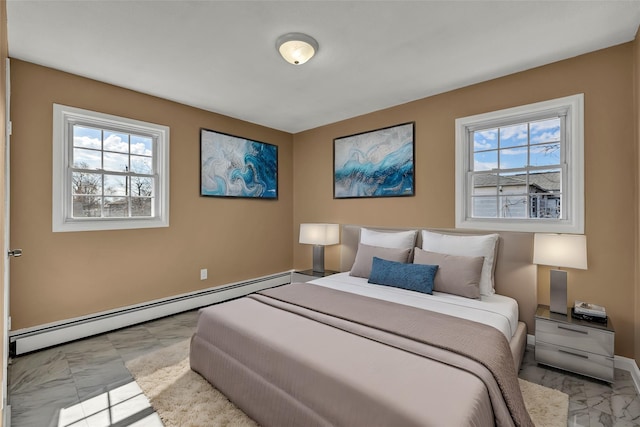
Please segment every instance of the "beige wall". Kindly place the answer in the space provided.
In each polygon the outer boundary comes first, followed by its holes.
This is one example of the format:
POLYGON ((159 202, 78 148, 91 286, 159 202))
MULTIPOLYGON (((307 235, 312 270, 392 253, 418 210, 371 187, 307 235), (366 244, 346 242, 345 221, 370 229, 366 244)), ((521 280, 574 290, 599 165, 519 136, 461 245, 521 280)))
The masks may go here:
MULTIPOLYGON (((572 270, 569 275, 569 300, 582 299, 605 305, 616 329, 616 354, 634 357, 634 337, 635 239, 637 198, 635 188, 637 178, 632 86, 633 43, 622 45, 406 104, 304 132, 294 135, 294 213, 293 218, 294 268, 308 268, 311 264, 311 248, 295 243, 300 222, 329 222, 387 226, 454 227, 454 156, 454 122, 456 118, 579 93, 585 93, 586 232, 588 240, 588 271, 572 270), (333 138, 409 121, 416 121, 416 196, 406 198, 352 199, 333 200, 332 196, 333 138)), ((548 303, 548 268, 539 267, 538 303, 548 303)), ((339 246, 326 249, 327 268, 338 269, 339 246)))
POLYGON ((11 245, 24 249, 24 255, 12 263, 11 306, 13 329, 25 328, 219 285, 288 270, 292 264, 292 136, 288 134, 25 62, 12 60, 11 82, 12 86, 11 111, 13 126, 11 161, 11 245), (52 233, 52 103, 58 103, 170 126, 170 227, 140 230, 52 233), (202 127, 279 145, 279 201, 199 197, 199 131, 202 127), (199 268, 208 268, 209 280, 199 281, 199 268))

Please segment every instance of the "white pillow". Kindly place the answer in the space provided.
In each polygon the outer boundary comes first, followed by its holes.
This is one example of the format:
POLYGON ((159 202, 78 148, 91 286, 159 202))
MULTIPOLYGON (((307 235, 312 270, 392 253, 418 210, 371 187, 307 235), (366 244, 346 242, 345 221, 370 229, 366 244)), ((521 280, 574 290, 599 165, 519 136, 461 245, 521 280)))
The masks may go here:
POLYGON ((398 232, 395 231, 383 232, 362 228, 360 235, 360 243, 367 245, 387 248, 412 249, 414 248, 417 234, 417 230, 402 231, 398 232))
POLYGON ((483 256, 484 260, 479 287, 481 295, 491 295, 495 293, 493 276, 497 244, 499 236, 498 234, 478 235, 448 235, 422 230, 422 249, 428 251, 444 254, 460 256, 483 256))

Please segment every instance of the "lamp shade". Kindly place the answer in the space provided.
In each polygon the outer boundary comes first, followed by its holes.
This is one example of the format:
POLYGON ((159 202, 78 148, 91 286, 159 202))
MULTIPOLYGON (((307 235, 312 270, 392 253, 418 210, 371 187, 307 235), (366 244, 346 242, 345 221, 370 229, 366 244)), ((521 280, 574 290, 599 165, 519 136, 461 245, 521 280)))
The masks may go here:
POLYGON ((558 267, 562 267, 580 269, 587 269, 587 260, 586 235, 558 234, 544 234, 536 233, 534 236, 534 250, 533 263, 558 267))
POLYGON ((295 65, 299 65, 303 64, 313 57, 318 50, 319 47, 317 41, 310 36, 302 33, 287 33, 277 39, 276 44, 276 48, 284 59, 291 64, 295 65))
POLYGON ((331 245, 339 243, 339 224, 311 223, 300 224, 300 230, 299 243, 305 244, 324 245, 331 245))

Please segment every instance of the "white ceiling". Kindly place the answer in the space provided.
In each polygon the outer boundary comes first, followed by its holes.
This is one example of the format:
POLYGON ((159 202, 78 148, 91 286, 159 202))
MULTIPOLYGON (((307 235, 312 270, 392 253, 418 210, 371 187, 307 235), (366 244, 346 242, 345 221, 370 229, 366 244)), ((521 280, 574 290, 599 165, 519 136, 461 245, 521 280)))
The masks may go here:
POLYGON ((640 1, 294 1, 223 1, 7 0, 9 56, 58 69, 284 131, 294 133, 421 98, 633 40, 640 23, 640 1), (297 67, 287 63, 276 53, 275 40, 286 32, 305 32, 316 39, 320 46, 318 54, 306 64, 297 67))

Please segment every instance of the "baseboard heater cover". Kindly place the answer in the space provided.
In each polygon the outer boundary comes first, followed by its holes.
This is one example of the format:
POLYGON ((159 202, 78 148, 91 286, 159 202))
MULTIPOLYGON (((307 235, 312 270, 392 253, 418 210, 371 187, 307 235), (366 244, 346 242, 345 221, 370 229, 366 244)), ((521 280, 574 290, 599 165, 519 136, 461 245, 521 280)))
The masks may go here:
POLYGON ((9 332, 10 350, 11 356, 15 356, 118 329, 136 324, 203 307, 227 300, 239 297, 264 289, 289 283, 291 279, 291 272, 283 272, 277 274, 185 294, 110 311, 54 323, 9 332))

